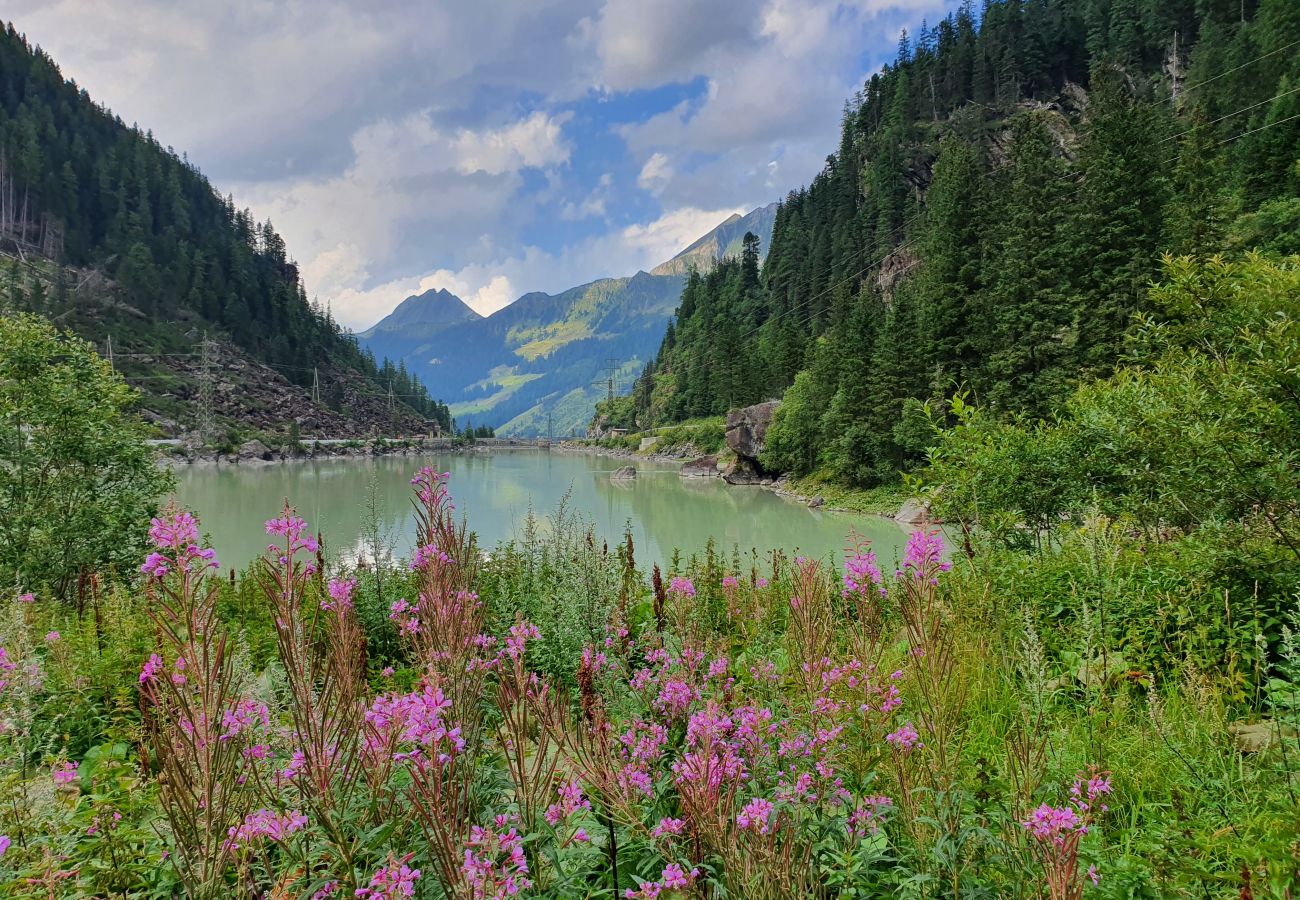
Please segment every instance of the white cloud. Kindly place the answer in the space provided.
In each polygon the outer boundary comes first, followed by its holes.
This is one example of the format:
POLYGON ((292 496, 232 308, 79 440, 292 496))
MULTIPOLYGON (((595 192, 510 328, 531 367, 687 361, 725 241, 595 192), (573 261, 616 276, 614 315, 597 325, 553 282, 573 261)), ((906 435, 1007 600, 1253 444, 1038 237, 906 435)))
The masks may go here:
POLYGON ((743 209, 703 210, 686 206, 664 215, 648 224, 627 226, 621 236, 628 246, 643 252, 646 258, 661 261, 668 259, 733 214, 747 212, 743 209))
POLYGON ((638 185, 643 189, 656 194, 672 178, 674 171, 669 159, 664 153, 656 151, 647 159, 640 172, 637 181, 638 185))

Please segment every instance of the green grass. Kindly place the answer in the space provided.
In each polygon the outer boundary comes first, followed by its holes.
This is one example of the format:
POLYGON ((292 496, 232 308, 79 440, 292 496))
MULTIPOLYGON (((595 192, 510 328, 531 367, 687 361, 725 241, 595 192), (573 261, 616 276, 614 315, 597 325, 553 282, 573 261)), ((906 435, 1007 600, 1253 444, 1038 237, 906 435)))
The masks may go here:
POLYGON ((855 488, 838 483, 825 473, 814 473, 806 477, 791 479, 787 487, 792 492, 809 498, 819 496, 823 498, 828 506, 858 513, 893 516, 910 494, 901 483, 881 485, 871 488, 855 488))

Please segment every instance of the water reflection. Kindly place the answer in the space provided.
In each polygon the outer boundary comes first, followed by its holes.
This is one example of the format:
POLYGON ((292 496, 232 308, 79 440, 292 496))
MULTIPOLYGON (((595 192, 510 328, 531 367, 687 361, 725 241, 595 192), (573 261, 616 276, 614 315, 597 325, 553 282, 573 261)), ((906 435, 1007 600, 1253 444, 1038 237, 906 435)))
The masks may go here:
POLYGON ((332 553, 353 556, 363 542, 362 525, 372 484, 381 529, 391 535, 399 555, 408 552, 414 539, 409 480, 414 470, 425 463, 452 474, 451 491, 457 507, 487 549, 519 534, 531 507, 540 518, 551 514, 567 494, 571 508, 592 519, 600 536, 613 544, 630 523, 640 562, 667 562, 675 547, 687 554, 703 550, 710 538, 729 556, 734 546, 745 556, 778 548, 811 556, 840 555, 851 528, 871 539, 883 563, 895 558, 905 541, 905 532, 886 519, 814 510, 761 489, 727 486, 718 479, 682 479, 673 465, 638 462, 635 480, 611 480, 619 461, 583 455, 527 451, 467 455, 404 457, 210 467, 189 467, 178 470, 178 499, 197 511, 224 564, 244 566, 266 548, 261 526, 287 498, 324 536, 332 553))

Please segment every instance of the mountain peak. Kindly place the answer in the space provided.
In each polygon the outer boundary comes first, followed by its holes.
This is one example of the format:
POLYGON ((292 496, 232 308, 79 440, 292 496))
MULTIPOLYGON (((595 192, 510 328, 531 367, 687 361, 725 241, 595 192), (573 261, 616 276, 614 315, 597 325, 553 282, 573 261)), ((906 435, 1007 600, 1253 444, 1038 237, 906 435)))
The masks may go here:
POLYGON ((685 275, 692 266, 701 271, 707 271, 723 258, 739 255, 741 240, 746 232, 752 232, 760 238, 760 252, 765 255, 768 249, 778 203, 774 202, 743 215, 734 213, 706 234, 694 242, 671 259, 653 268, 650 275, 685 275))
POLYGON ((428 290, 420 294, 408 296, 388 315, 364 334, 368 335, 376 331, 396 329, 419 325, 426 326, 447 326, 483 318, 459 297, 443 288, 428 290))

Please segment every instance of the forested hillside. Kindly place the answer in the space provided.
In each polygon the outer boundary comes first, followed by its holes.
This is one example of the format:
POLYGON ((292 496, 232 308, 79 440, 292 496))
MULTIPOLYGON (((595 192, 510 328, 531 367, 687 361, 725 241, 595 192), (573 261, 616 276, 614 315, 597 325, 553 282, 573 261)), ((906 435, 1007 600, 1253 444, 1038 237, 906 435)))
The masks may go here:
MULTIPOLYGON (((193 164, 137 127, 130 127, 93 101, 87 91, 63 77, 53 60, 9 25, 0 35, 0 249, 16 259, 7 281, 6 303, 39 312, 98 341, 111 331, 118 350, 145 356, 196 349, 205 328, 304 388, 322 380, 321 401, 338 408, 350 397, 386 395, 390 388, 407 412, 448 420, 445 406, 432 401, 419 383, 400 367, 381 366, 335 323, 326 308, 312 302, 283 241, 269 222, 260 223, 218 193, 193 164), (105 290, 86 293, 91 274, 105 290)), ((143 380, 147 401, 151 387, 143 380)))
POLYGON ((896 61, 874 76, 844 110, 841 144, 811 185, 788 196, 777 212, 770 253, 760 275, 753 264, 737 263, 691 279, 659 352, 633 393, 637 426, 648 427, 785 395, 767 446, 771 467, 802 474, 819 469, 855 485, 885 482, 919 459, 931 435, 923 403, 965 392, 982 407, 1001 414, 1050 415, 1080 379, 1107 375, 1124 352, 1124 332, 1161 264, 1161 255, 1300 250, 1300 5, 1291 0, 989 0, 978 12, 970 2, 935 26, 901 40, 896 61))

